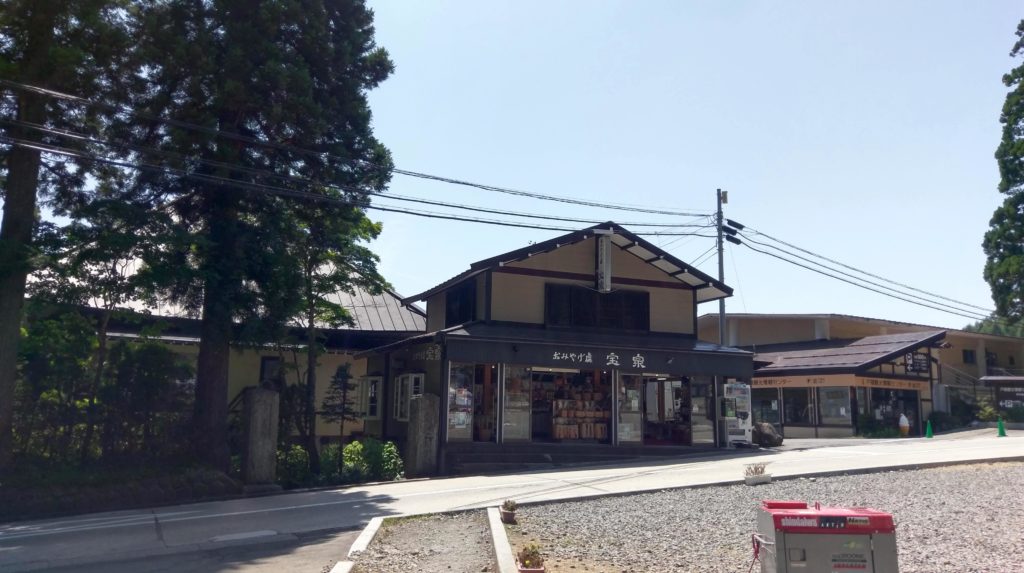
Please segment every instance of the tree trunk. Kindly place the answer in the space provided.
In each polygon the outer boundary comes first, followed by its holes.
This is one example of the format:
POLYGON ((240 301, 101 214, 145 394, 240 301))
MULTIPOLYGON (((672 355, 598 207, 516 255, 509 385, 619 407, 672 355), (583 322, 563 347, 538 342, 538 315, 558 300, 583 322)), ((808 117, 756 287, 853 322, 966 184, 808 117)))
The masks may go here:
POLYGON ((92 383, 89 390, 86 426, 80 453, 80 464, 84 465, 88 462, 90 450, 96 423, 96 399, 105 367, 108 339, 107 334, 109 323, 112 313, 112 309, 106 308, 102 314, 98 330, 98 344, 94 359, 94 370, 92 383))
MULTIPOLYGON (((306 449, 309 457, 311 473, 319 475, 321 470, 316 424, 317 420, 316 390, 317 382, 316 378, 317 358, 317 330, 315 324, 315 309, 312 299, 308 297, 307 334, 307 374, 306 395, 305 399, 308 430, 306 438, 306 449)), ((307 273, 307 282, 312 279, 307 273)))
MULTIPOLYGON (((17 351, 27 276, 30 269, 28 258, 36 215, 36 196, 39 183, 40 151, 14 146, 9 153, 7 161, 7 180, 3 218, 0 224, 0 474, 9 466, 12 456, 13 434, 12 430, 14 393, 16 380, 17 351)), ((40 2, 32 10, 29 21, 28 40, 21 68, 25 71, 21 76, 30 83, 48 83, 40 74, 45 69, 53 39, 55 21, 59 3, 40 2)), ((17 120, 42 124, 46 121, 45 101, 42 96, 29 92, 18 92, 17 97, 17 120)), ((7 128, 13 136, 20 139, 33 139, 32 135, 24 129, 15 126, 7 128)))
POLYGON ((207 197, 208 206, 207 223, 209 245, 205 258, 203 304, 200 332, 201 339, 197 364, 196 395, 193 422, 196 452, 200 461, 216 469, 227 472, 230 468, 230 454, 228 448, 228 404, 230 345, 232 341, 232 316, 237 292, 241 283, 239 276, 238 200, 229 190, 211 189, 207 197))

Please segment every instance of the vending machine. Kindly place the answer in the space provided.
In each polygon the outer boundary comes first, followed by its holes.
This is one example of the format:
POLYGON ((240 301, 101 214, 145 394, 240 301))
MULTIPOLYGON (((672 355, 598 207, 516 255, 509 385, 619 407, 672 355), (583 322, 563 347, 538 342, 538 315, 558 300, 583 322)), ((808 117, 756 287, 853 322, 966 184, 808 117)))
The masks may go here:
POLYGON ((728 447, 748 447, 752 445, 752 433, 753 425, 751 407, 751 385, 735 382, 728 382, 724 385, 719 414, 720 433, 719 433, 721 445, 728 447))

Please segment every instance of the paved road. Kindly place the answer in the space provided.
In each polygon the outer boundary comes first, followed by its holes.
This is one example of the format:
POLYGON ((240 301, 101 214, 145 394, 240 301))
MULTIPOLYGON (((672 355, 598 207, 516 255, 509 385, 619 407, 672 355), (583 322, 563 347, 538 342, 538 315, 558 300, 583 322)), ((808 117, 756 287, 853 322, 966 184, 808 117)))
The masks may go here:
POLYGON ((1009 438, 995 438, 995 429, 956 434, 933 440, 921 439, 812 443, 784 451, 737 452, 731 457, 686 458, 684 462, 646 460, 635 464, 492 476, 475 476, 430 480, 414 480, 361 487, 89 515, 72 518, 0 525, 0 571, 20 571, 104 562, 107 566, 85 570, 164 571, 167 563, 182 563, 178 570, 209 571, 249 570, 261 563, 280 570, 321 571, 334 547, 338 558, 345 555, 352 536, 338 534, 336 539, 311 533, 356 529, 376 515, 421 513, 484 507, 511 497, 525 503, 735 481, 741 479, 744 464, 757 460, 770 462, 769 470, 777 477, 921 464, 1017 458, 1024 459, 1024 432, 1012 432, 1009 438), (313 560, 289 561, 298 553, 313 560), (110 561, 135 560, 114 566, 110 561))

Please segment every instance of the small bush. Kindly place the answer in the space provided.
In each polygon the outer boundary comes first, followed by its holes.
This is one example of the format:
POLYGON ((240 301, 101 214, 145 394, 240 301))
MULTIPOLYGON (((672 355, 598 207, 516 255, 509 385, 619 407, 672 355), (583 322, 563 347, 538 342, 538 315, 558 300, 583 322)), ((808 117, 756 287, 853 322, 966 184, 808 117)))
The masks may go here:
POLYGON ((998 420, 1000 416, 999 412, 993 405, 990 399, 982 398, 979 401, 979 405, 976 416, 978 420, 985 422, 993 422, 998 420))
POLYGON ((527 568, 540 568, 543 566, 544 560, 540 552, 539 546, 535 544, 531 544, 521 549, 517 554, 517 558, 521 566, 527 568))
POLYGON ((293 488, 308 485, 311 480, 308 454, 301 446, 293 445, 285 449, 278 449, 277 456, 277 481, 283 488, 293 488))
POLYGON ((342 467, 342 448, 337 444, 328 444, 322 448, 320 453, 321 459, 321 472, 320 479, 321 483, 327 485, 339 483, 342 467))
POLYGON ((353 442, 345 446, 342 454, 343 464, 342 472, 344 481, 351 483, 348 478, 360 477, 359 481, 390 481, 403 477, 404 466, 397 447, 393 442, 382 443, 374 438, 367 438, 361 441, 353 442))
POLYGON ((516 512, 518 505, 515 501, 510 499, 506 499, 502 504, 501 509, 511 512, 516 512))

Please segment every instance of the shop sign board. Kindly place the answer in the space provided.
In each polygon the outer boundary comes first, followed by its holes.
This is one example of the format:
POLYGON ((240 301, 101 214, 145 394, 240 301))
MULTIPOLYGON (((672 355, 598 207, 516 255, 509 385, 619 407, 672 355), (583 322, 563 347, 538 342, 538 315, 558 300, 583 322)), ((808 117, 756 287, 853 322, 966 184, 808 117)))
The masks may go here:
POLYGON ((995 392, 997 405, 1003 409, 1007 409, 1024 406, 1024 382, 1010 385, 1000 385, 995 387, 995 392))
POLYGON ((928 354, 916 353, 907 353, 904 359, 907 373, 926 373, 930 372, 930 360, 928 354))
POLYGON ((915 390, 919 391, 927 389, 927 382, 881 377, 858 376, 851 374, 833 374, 829 375, 795 376, 771 377, 754 377, 751 385, 756 388, 770 388, 774 387, 791 388, 822 387, 832 387, 837 386, 883 388, 898 390, 915 390))

